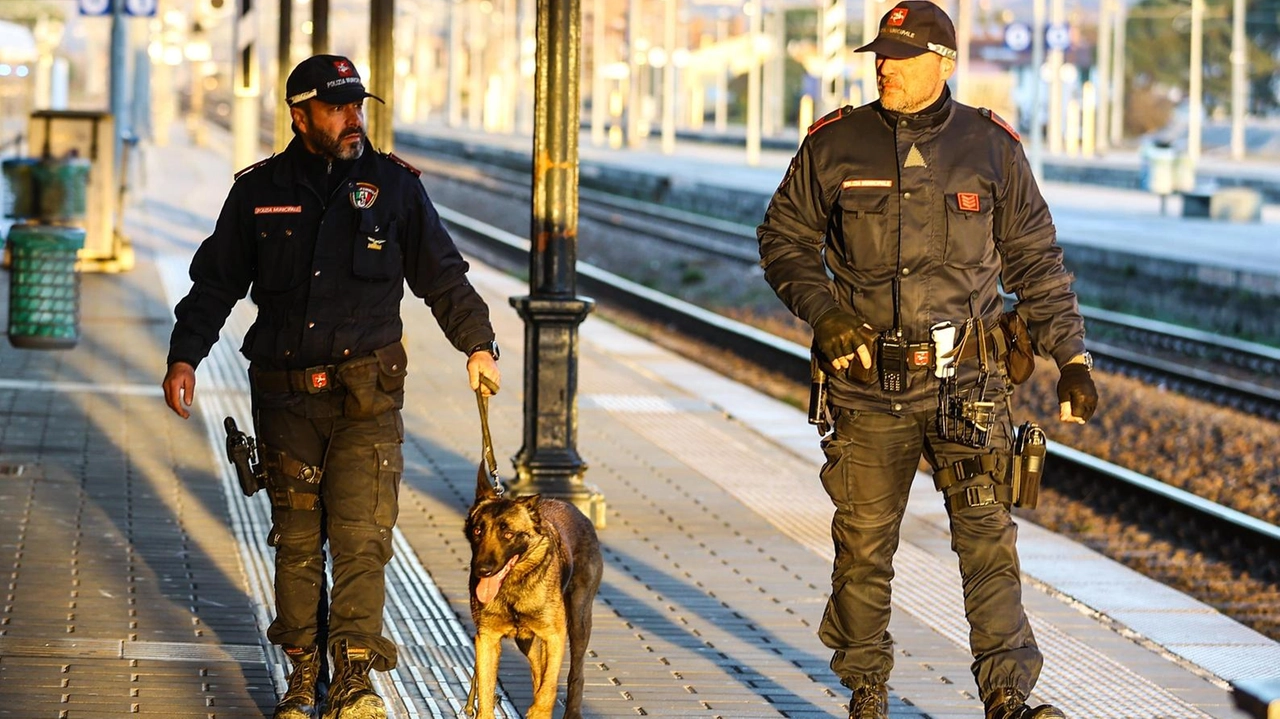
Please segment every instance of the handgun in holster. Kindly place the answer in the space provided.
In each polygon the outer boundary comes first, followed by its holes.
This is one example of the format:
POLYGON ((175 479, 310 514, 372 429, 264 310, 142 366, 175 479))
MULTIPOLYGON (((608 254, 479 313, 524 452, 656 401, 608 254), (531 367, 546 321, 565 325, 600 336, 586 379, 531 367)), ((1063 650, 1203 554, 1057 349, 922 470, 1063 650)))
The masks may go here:
POLYGON ((235 469, 242 493, 246 496, 252 496, 266 486, 266 474, 257 460, 256 441, 239 430, 234 419, 229 416, 224 419, 224 428, 226 432, 226 451, 228 459, 235 469))
POLYGON ((1026 422, 1015 431, 1013 447, 1011 482, 1014 506, 1032 509, 1036 508, 1047 450, 1045 434, 1038 424, 1026 422))
POLYGON ((820 364, 816 349, 811 354, 811 384, 808 411, 808 422, 817 428, 820 436, 824 436, 831 431, 831 419, 827 391, 827 376, 820 364))

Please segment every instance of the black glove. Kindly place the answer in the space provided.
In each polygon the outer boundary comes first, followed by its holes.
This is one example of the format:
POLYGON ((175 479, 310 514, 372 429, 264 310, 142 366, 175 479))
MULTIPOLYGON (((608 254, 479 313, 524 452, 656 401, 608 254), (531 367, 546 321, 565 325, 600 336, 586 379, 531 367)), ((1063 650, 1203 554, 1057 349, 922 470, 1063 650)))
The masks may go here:
POLYGON ((1089 369, 1080 363, 1071 363, 1060 368, 1060 378, 1057 385, 1057 393, 1059 402, 1070 402, 1073 415, 1087 421, 1091 418, 1097 408, 1098 400, 1098 393, 1089 369))
POLYGON ((813 325, 813 343, 818 349, 819 359, 824 359, 829 370, 829 365, 838 358, 854 355, 849 364, 849 371, 852 377, 862 383, 868 383, 874 375, 873 371, 863 367, 863 361, 855 354, 862 345, 867 345, 867 351, 873 353, 872 367, 874 368, 874 352, 876 352, 876 332, 851 313, 838 308, 823 313, 813 325))

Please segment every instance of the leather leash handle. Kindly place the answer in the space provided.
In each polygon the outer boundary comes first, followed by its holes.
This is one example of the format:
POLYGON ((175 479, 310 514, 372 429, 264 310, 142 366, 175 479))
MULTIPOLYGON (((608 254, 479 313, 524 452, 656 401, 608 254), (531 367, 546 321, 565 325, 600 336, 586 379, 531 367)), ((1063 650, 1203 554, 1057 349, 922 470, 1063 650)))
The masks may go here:
POLYGON ((496 494, 501 497, 504 492, 499 475, 488 420, 488 403, 489 397, 484 394, 483 389, 487 388, 492 393, 497 393, 499 387, 486 376, 481 373, 480 378, 481 387, 475 390, 481 422, 483 446, 483 459, 488 469, 492 485, 496 494))

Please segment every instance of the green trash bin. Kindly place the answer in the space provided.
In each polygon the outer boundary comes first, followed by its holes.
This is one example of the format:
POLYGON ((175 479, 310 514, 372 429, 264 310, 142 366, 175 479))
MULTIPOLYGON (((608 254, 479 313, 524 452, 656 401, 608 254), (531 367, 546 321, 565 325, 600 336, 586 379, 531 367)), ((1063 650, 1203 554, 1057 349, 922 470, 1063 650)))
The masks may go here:
POLYGON ((38 217, 37 194, 34 173, 38 161, 33 158, 10 158, 1 163, 5 187, 3 202, 3 213, 5 217, 21 221, 38 217))
POLYGON ((38 188, 38 216, 43 223, 72 223, 85 219, 87 208, 88 176, 91 164, 88 160, 77 157, 68 157, 61 159, 45 159, 37 164, 34 171, 35 181, 38 188))
POLYGON ((79 340, 80 281, 75 269, 77 251, 85 245, 85 229, 76 227, 22 224, 13 226, 9 234, 10 269, 9 340, 14 347, 26 349, 67 349, 75 346, 79 340))

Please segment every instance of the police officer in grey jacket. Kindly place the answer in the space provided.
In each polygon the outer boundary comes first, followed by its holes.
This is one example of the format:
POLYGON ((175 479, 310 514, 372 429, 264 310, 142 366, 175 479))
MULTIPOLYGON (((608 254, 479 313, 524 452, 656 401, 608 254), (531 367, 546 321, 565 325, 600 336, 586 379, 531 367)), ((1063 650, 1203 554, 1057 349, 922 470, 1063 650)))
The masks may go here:
POLYGON ((1022 605, 1020 576, 1010 504, 1017 502, 1011 449, 1016 441, 1007 400, 1013 382, 1007 369, 1015 339, 1031 340, 1026 351, 1053 359, 1061 371, 1058 389, 1062 422, 1085 423, 1098 404, 1081 319, 1050 216, 1015 132, 994 114, 955 102, 945 84, 955 68, 956 40, 951 20, 927 0, 903 0, 884 16, 877 38, 857 51, 875 52, 879 101, 860 107, 844 107, 814 123, 769 206, 758 233, 764 276, 790 310, 813 327, 815 354, 827 374, 834 429, 822 442, 827 459, 820 478, 835 507, 833 588, 818 635, 834 652, 830 667, 852 691, 850 718, 887 717, 886 685, 894 661, 889 626, 892 563, 911 482, 922 455, 932 467, 951 519, 953 548, 959 556, 977 685, 989 719, 1050 719, 1064 715, 1051 705, 1025 705, 1043 663, 1022 605), (998 284, 1017 295, 1022 339, 999 329, 1004 307, 998 284))
POLYGON ((185 420, 194 396, 196 367, 209 352, 234 304, 250 292, 259 312, 240 349, 249 360, 255 428, 274 522, 268 541, 275 549, 276 616, 268 630, 268 639, 283 646, 292 666, 288 689, 275 710, 274 719, 312 719, 324 708, 325 719, 383 719, 386 707, 369 682, 369 670, 387 671, 396 665, 396 645, 383 636, 384 568, 391 557, 402 461, 404 384, 407 366, 400 309, 405 284, 427 303, 451 344, 466 355, 471 388, 482 387, 481 375, 498 387, 497 348, 486 305, 466 278, 467 267, 427 196, 415 169, 397 158, 373 151, 366 139, 363 106, 367 93, 353 64, 345 57, 319 54, 300 63, 288 77, 286 94, 296 136, 284 151, 238 174, 211 236, 198 248, 189 270, 194 286, 178 304, 163 387, 167 404, 185 420), (325 542, 332 560, 332 595, 326 593, 325 542), (326 696, 328 653, 333 656, 334 676, 326 696))

